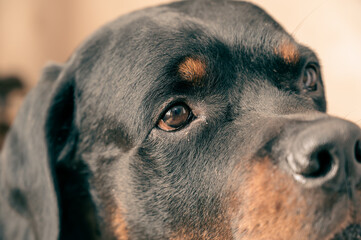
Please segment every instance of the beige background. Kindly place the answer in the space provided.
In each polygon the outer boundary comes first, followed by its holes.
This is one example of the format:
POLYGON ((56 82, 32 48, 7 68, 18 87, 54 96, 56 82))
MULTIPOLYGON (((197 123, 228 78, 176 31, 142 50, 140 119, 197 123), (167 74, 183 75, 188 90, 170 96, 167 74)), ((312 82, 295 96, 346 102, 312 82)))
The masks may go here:
MULTIPOLYGON (((27 81, 28 88, 32 87, 37 81, 42 67, 50 60, 64 63, 74 49, 78 45, 91 33, 106 22, 124 13, 145 7, 167 2, 163 0, 152 0, 146 1, 134 0, 130 1, 118 0, 18 0, 0 0, 0 75, 17 74, 27 81)), ((361 66, 361 0, 354 0, 253 0, 264 8, 290 32, 300 41, 310 46, 317 51, 322 62, 330 113, 353 120, 361 124, 361 66)))

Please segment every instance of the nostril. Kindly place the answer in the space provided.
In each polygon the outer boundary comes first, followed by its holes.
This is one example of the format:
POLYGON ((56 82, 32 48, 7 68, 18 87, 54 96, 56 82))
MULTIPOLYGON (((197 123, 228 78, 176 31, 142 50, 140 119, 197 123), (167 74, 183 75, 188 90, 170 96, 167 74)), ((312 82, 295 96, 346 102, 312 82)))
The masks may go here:
POLYGON ((356 143, 355 148, 355 157, 358 162, 361 163, 361 143, 359 139, 356 143))
POLYGON ((290 126, 290 130, 285 130, 285 134, 279 143, 280 145, 277 149, 284 150, 282 158, 286 158, 286 162, 285 166, 294 179, 306 187, 318 187, 322 186, 326 189, 338 190, 345 187, 345 183, 351 183, 351 185, 361 182, 361 129, 353 123, 343 120, 331 117, 317 119, 314 121, 310 121, 295 123, 294 127, 290 126))
POLYGON ((310 178, 319 178, 327 175, 331 170, 334 160, 332 154, 327 150, 320 150, 312 154, 310 163, 311 163, 308 168, 303 174, 303 176, 310 178))

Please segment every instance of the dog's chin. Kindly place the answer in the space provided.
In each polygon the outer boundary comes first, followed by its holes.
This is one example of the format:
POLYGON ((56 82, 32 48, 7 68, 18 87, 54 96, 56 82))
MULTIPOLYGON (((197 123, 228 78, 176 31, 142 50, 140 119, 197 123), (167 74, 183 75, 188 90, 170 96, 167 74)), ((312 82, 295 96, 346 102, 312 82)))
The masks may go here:
POLYGON ((351 225, 350 225, 340 232, 336 234, 335 235, 331 240, 355 240, 359 239, 361 240, 361 226, 358 224, 353 224, 351 225))

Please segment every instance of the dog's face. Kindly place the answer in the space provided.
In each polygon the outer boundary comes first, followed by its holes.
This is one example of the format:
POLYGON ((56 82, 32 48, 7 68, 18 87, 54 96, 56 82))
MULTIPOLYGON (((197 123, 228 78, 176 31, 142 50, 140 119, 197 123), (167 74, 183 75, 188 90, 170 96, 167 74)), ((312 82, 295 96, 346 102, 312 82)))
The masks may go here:
POLYGON ((121 18, 109 24, 93 35, 72 57, 64 66, 51 66, 46 69, 42 80, 27 101, 7 141, 1 162, 8 165, 5 184, 1 185, 6 192, 4 199, 7 203, 0 213, 9 215, 12 222, 4 224, 3 236, 15 236, 13 229, 30 229, 36 239, 55 239, 60 228, 60 239, 218 239, 355 239, 360 236, 360 215, 361 131, 355 124, 327 115, 320 65, 316 55, 308 48, 299 44, 262 10, 248 3, 239 2, 189 1, 140 11, 121 18), (39 180, 33 185, 24 184, 29 176, 39 180), (38 225, 47 223, 45 231, 38 225), (10 171, 19 175, 16 181, 10 171), (34 130, 21 131, 26 127, 34 130))

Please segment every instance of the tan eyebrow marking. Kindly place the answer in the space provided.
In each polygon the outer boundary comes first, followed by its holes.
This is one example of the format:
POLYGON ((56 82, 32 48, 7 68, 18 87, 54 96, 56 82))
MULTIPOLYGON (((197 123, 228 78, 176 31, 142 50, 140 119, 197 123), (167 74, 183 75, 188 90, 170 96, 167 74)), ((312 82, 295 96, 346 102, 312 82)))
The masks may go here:
POLYGON ((205 61, 204 61, 197 57, 188 57, 178 66, 178 71, 180 75, 184 80, 192 82, 196 84, 200 83, 201 80, 205 77, 206 73, 206 66, 207 68, 205 61))
POLYGON ((275 53, 283 58, 285 62, 289 64, 291 63, 296 64, 298 61, 300 57, 300 54, 297 45, 290 40, 288 39, 286 39, 281 42, 281 44, 275 49, 275 53))

